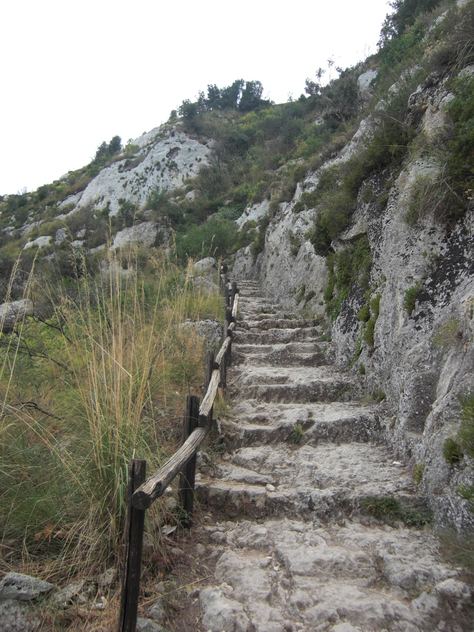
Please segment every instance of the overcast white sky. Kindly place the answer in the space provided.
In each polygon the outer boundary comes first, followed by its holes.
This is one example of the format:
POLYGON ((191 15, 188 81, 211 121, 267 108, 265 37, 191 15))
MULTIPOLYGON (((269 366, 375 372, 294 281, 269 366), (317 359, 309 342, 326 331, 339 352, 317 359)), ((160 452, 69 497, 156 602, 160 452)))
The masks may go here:
POLYGON ((312 77, 319 66, 326 67, 328 58, 333 58, 340 67, 347 67, 375 52, 381 25, 389 8, 386 0, 296 0, 278 3, 274 0, 241 0, 234 2, 212 0, 188 1, 136 0, 132 3, 119 0, 17 0, 0 2, 0 42, 0 194, 15 193, 25 187, 30 191, 90 162, 98 145, 118 134, 124 142, 166 121, 171 110, 187 98, 194 99, 199 91, 211 83, 223 88, 238 78, 262 81, 265 96, 278 103, 287 101, 290 92, 296 99, 304 90, 305 77, 312 77))

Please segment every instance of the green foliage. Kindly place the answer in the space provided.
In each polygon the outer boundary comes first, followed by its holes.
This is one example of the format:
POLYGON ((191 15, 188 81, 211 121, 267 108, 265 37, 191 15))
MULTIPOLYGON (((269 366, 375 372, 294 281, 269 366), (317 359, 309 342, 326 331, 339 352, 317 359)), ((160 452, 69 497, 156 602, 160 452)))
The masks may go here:
POLYGON ((369 305, 364 305, 364 307, 358 312, 357 317, 360 321, 365 322, 369 321, 370 316, 370 312, 369 305))
POLYGON ((296 424, 294 428, 292 433, 291 438, 292 443, 296 444, 300 443, 301 440, 304 434, 303 428, 300 424, 296 424))
POLYGON ((458 320, 453 317, 442 326, 437 331, 433 338, 433 343, 437 346, 441 347, 446 350, 454 348, 462 339, 462 332, 460 324, 458 320))
POLYGON ((412 286, 405 291, 403 307, 407 310, 409 316, 411 316, 416 304, 416 301, 420 293, 421 283, 417 282, 412 286))
POLYGON ((184 262, 189 257, 193 258, 210 256, 225 257, 232 251, 236 243, 237 234, 235 228, 235 223, 229 220, 221 219, 219 216, 210 218, 205 224, 191 226, 185 235, 177 233, 175 237, 176 241, 176 252, 179 260, 184 262))
POLYGON ((404 507, 400 501, 395 496, 389 496, 381 497, 369 496, 361 499, 360 504, 361 508, 374 517, 379 520, 397 521, 399 520, 403 522, 408 526, 421 527, 429 523, 431 519, 431 515, 429 511, 425 510, 415 510, 404 507))
POLYGON ((424 463, 420 463, 415 466, 413 473, 413 477, 415 484, 420 485, 423 479, 424 472, 425 468, 425 464, 424 463))
POLYGON ((121 143, 121 138, 118 136, 114 136, 108 144, 105 140, 97 149, 94 159, 94 163, 105 163, 105 161, 121 151, 122 146, 121 143))
POLYGON ((251 247, 251 253, 253 257, 253 262, 255 263, 259 254, 263 251, 265 245, 265 241, 266 231, 269 225, 270 221, 270 216, 266 215, 259 220, 258 227, 258 231, 257 236, 251 247))
POLYGON ((351 288, 354 283, 358 283, 360 287, 367 288, 372 260, 371 259, 369 242, 365 235, 345 250, 341 250, 337 254, 330 254, 325 261, 329 271, 329 282, 324 294, 324 299, 327 304, 327 311, 334 320, 339 313, 340 307, 342 302, 349 293, 351 288))
POLYGON ((450 103, 447 108, 454 124, 452 138, 449 143, 450 153, 448 163, 448 169, 460 194, 468 197, 467 192, 474 190, 474 77, 457 79, 452 89, 456 97, 450 103))
POLYGON ((448 438, 444 443, 443 448, 443 454, 447 462, 453 465, 457 464, 463 459, 463 454, 461 448, 459 444, 456 440, 452 438, 448 438))
POLYGON ((379 308, 380 304, 381 296, 382 295, 378 294, 370 301, 370 307, 372 315, 377 319, 379 315, 379 308))
POLYGON ((461 415, 461 426, 458 432, 458 436, 462 446, 470 457, 474 459, 474 395, 460 398, 462 408, 461 415))
POLYGON ((363 335, 365 342, 370 346, 374 346, 374 332, 376 320, 374 317, 371 317, 366 324, 366 326, 364 330, 363 335))
POLYGON ((372 401, 379 403, 385 399, 386 397, 385 392, 380 388, 378 388, 373 391, 372 390, 371 397, 370 395, 372 401))
POLYGON ((291 231, 289 231, 290 251, 292 255, 292 256, 296 257, 297 256, 301 246, 301 242, 299 238, 291 231))

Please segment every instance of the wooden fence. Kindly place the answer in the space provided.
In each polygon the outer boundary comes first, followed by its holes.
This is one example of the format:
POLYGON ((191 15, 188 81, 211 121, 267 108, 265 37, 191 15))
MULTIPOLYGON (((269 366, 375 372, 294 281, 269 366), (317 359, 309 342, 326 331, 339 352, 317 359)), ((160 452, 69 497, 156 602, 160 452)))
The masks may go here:
POLYGON ((179 486, 179 499, 183 509, 187 527, 192 523, 196 458, 197 451, 212 427, 213 405, 220 385, 225 390, 227 369, 231 362, 232 339, 238 307, 239 295, 236 283, 229 284, 226 265, 221 266, 221 289, 224 295, 226 313, 223 329, 222 347, 215 358, 213 351, 207 351, 205 364, 206 376, 205 382, 206 394, 200 404, 199 397, 188 395, 186 399, 183 426, 183 442, 181 448, 155 473, 146 480, 146 460, 134 460, 130 461, 124 539, 124 561, 118 632, 135 632, 137 618, 145 512, 152 502, 161 496, 176 476, 180 473, 179 486))

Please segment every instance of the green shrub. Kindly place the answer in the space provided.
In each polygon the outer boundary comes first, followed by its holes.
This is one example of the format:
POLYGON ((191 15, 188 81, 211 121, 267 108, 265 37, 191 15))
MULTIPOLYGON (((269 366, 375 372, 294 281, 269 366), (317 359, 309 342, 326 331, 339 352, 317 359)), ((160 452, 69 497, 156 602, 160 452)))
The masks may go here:
POLYGON ((443 446, 443 454, 447 462, 453 465, 457 464, 463 459, 463 454, 460 446, 456 440, 452 438, 448 438, 445 442, 443 446))
POLYGON ((420 287, 421 283, 417 281, 417 283, 406 290, 405 293, 403 307, 407 311, 409 316, 411 316, 415 307, 417 298, 418 298, 420 291, 420 287))
POLYGON ((304 434, 303 428, 302 428, 300 424, 296 424, 292 433, 291 438, 292 443, 296 444, 300 443, 301 440, 304 434))
POLYGON ((416 510, 404 507, 400 501, 394 496, 379 497, 371 496, 360 499, 360 507, 379 520, 401 520, 408 526, 421 527, 429 523, 431 519, 431 512, 422 509, 416 510))
POLYGON ((456 346, 462 339, 462 332, 460 324, 458 320, 454 318, 449 319, 443 326, 439 328, 433 338, 433 343, 438 346, 446 350, 448 350, 456 346))
MULTIPOLYGON (((474 77, 457 79, 454 85, 455 100, 451 101, 447 108, 454 124, 453 137, 449 143, 450 153, 448 163, 448 169, 460 194, 467 196, 467 189, 474 189, 474 163, 473 159, 474 147, 474 77)), ((467 204, 462 210, 467 210, 467 204)))
POLYGON ((470 457, 474 459, 474 395, 467 397, 461 397, 460 399, 462 407, 461 416, 461 426, 458 435, 462 446, 467 452, 470 457))
POLYGON ((259 220, 257 237, 251 247, 251 253, 253 257, 253 262, 255 263, 259 254, 264 251, 266 231, 269 225, 270 221, 270 217, 267 215, 259 220))
POLYGON ((377 294, 370 302, 370 307, 371 313, 376 320, 378 319, 379 313, 379 307, 381 298, 381 294, 377 294))
POLYGON ((425 464, 424 463, 420 463, 415 466, 413 474, 413 477, 415 484, 420 485, 423 479, 424 472, 425 468, 425 464))
POLYGON ((376 320, 373 316, 367 321, 365 329, 363 334, 365 342, 370 346, 373 347, 374 345, 374 332, 376 320))
POLYGON ((367 322, 370 318, 370 314, 369 305, 365 304, 362 308, 358 313, 357 316, 358 319, 363 322, 367 322))

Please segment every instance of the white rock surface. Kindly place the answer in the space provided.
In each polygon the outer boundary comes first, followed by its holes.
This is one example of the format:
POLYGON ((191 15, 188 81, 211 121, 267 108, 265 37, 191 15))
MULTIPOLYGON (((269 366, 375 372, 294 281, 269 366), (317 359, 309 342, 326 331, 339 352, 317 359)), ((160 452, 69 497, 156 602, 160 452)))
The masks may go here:
POLYGON ((5 600, 12 599, 20 601, 29 601, 34 600, 49 593, 54 589, 54 585, 50 583, 24 574, 14 572, 10 572, 0 581, 0 601, 5 600))
POLYGON ((194 264, 193 269, 196 273, 203 275, 205 274, 209 274, 213 272, 217 269, 217 264, 216 260, 212 257, 208 257, 198 261, 194 264))
POLYGON ((40 248, 48 246, 51 242, 52 238, 52 236, 41 236, 31 241, 28 241, 24 246, 23 250, 33 247, 40 248))
POLYGON ((20 321, 29 316, 32 316, 34 312, 33 302, 29 299, 22 299, 20 300, 0 305, 0 327, 1 331, 7 332, 12 330, 16 322, 20 321))
POLYGON ((378 74, 377 70, 372 69, 367 71, 359 76, 357 82, 359 91, 363 93, 369 90, 371 82, 376 78, 378 74))
POLYGON ((248 205, 245 209, 242 215, 236 220, 236 224, 238 225, 239 229, 248 221, 253 221, 257 222, 263 217, 268 214, 269 208, 269 200, 266 199, 260 203, 252 205, 248 205))
POLYGON ((155 222, 148 221, 133 225, 132 227, 123 229, 116 234, 111 249, 117 249, 129 244, 140 244, 146 247, 150 247, 154 244, 158 230, 155 222))
POLYGON ((211 149, 181 132, 171 132, 154 142, 155 130, 154 130, 133 142, 142 148, 133 158, 120 160, 101 171, 89 184, 78 201, 74 210, 89 209, 103 209, 109 204, 110 215, 116 215, 119 211, 121 199, 136 203, 139 209, 144 206, 149 195, 154 189, 169 190, 182 187, 186 179, 196 176, 200 167, 206 163, 211 149))

